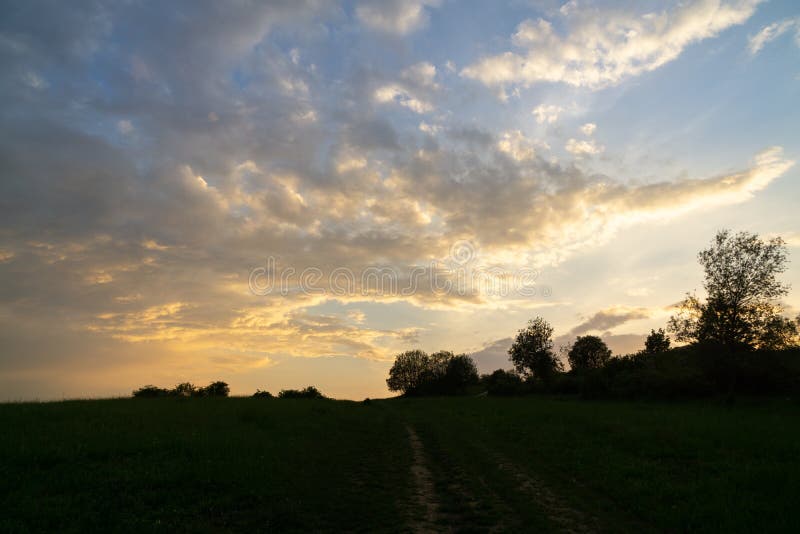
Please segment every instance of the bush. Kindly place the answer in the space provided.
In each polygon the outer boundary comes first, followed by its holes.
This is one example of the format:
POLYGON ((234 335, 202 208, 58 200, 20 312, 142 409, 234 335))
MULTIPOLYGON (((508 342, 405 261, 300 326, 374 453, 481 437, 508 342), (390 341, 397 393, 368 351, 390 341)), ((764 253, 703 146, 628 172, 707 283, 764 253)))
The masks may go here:
POLYGON ((511 396, 520 395, 526 393, 528 389, 522 379, 517 373, 501 369, 497 369, 493 373, 481 376, 481 383, 486 387, 488 395, 497 396, 511 396))
POLYGON ((170 392, 170 396, 185 397, 197 396, 197 391, 195 386, 192 383, 186 382, 176 385, 170 392))
POLYGON ((568 376, 559 382, 560 392, 578 393, 586 397, 647 398, 670 399, 730 395, 731 377, 737 377, 736 393, 749 395, 780 394, 800 394, 800 349, 789 349, 777 351, 752 351, 740 354, 734 359, 726 349, 710 344, 696 344, 653 353, 643 351, 637 354, 609 360, 602 368, 584 372, 582 377, 568 376))
POLYGON ((146 385, 132 392, 133 398, 146 398, 165 397, 169 395, 169 391, 166 389, 157 387, 153 385, 146 385))
POLYGON ((196 396, 207 397, 225 397, 229 396, 229 387, 227 383, 221 381, 217 381, 212 383, 205 387, 201 388, 196 392, 196 396))
POLYGON ((133 392, 133 397, 140 398, 167 397, 227 397, 229 394, 229 387, 227 383, 220 381, 215 381, 207 386, 200 388, 196 388, 192 383, 186 382, 178 384, 172 389, 167 389, 161 388, 151 385, 147 385, 133 392))
POLYGON ((278 395, 278 398, 285 399, 299 398, 314 399, 325 399, 324 395, 316 388, 312 386, 309 386, 301 390, 289 389, 281 390, 278 395))
POLYGON ((265 391, 257 390, 252 396, 252 397, 257 398, 274 398, 274 397, 269 391, 265 391))

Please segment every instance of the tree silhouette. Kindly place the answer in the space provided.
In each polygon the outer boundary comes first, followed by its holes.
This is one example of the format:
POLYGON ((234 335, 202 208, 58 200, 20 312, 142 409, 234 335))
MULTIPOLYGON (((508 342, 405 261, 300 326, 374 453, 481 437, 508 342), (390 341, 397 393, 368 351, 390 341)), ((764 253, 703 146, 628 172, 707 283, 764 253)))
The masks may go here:
POLYGON ((688 294, 680 306, 678 314, 670 318, 668 328, 680 341, 705 343, 722 347, 732 356, 738 351, 757 349, 782 349, 792 344, 797 334, 797 324, 782 316, 782 307, 777 299, 788 293, 788 286, 778 280, 777 275, 785 271, 787 258, 784 241, 779 237, 763 241, 755 234, 744 232, 733 234, 726 230, 718 232, 711 246, 699 253, 699 261, 704 270, 704 286, 708 299, 704 302, 692 294, 688 294))
POLYGON ((181 397, 188 397, 196 395, 196 388, 193 384, 188 382, 177 384, 170 392, 171 395, 181 397))
POLYGON ((147 398, 164 397, 170 394, 169 390, 152 385, 146 385, 132 392, 132 396, 138 398, 147 398))
POLYGON ((601 368, 611 358, 611 351, 600 337, 592 335, 578 336, 576 340, 568 351, 568 360, 572 369, 578 371, 601 368))
POLYGON ((473 359, 464 354, 453 356, 448 362, 445 375, 446 388, 450 391, 457 391, 471 384, 478 383, 479 377, 477 367, 473 359))
POLYGON ((420 350, 411 350, 397 355, 394 363, 390 370, 387 385, 390 391, 401 391, 405 393, 416 390, 422 381, 424 373, 429 370, 429 356, 424 352, 420 350))
POLYGON ((449 394, 461 392, 469 385, 477 383, 479 379, 476 365, 472 359, 465 354, 456 355, 449 351, 440 351, 429 355, 421 350, 413 350, 399 354, 390 370, 387 385, 391 391, 401 391, 404 395, 425 394, 449 394))
POLYGON ((207 397, 227 397, 230 390, 228 384, 222 381, 216 381, 204 387, 197 390, 197 395, 207 397))
POLYGON ((278 397, 282 399, 296 398, 309 399, 324 399, 325 397, 318 389, 313 386, 308 386, 301 390, 291 389, 287 389, 279 391, 278 397))
POLYGON ((552 350, 553 344, 552 340, 553 328, 542 317, 537 317, 529 321, 527 327, 519 331, 509 351, 510 360, 519 374, 529 378, 537 378, 547 381, 557 372, 563 370, 563 366, 552 350))
POLYGON ((665 352, 670 349, 670 339, 662 327, 657 330, 651 330, 651 333, 646 337, 644 352, 646 354, 656 354, 665 352))

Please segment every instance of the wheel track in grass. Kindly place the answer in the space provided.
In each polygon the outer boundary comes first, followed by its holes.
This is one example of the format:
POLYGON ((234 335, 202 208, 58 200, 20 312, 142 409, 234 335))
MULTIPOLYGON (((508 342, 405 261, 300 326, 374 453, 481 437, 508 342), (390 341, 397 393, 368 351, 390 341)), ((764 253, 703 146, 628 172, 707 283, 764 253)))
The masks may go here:
POLYGON ((521 493, 528 495, 545 514, 550 522, 557 527, 559 532, 587 534, 601 531, 600 522, 597 518, 589 515, 571 506, 562 498, 553 491, 537 477, 531 475, 504 456, 496 452, 490 452, 491 457, 498 469, 510 476, 515 480, 521 493))
POLYGON ((407 424, 406 429, 412 454, 411 472, 413 481, 413 495, 415 507, 411 507, 408 527, 413 532, 437 532, 437 526, 442 519, 441 514, 441 506, 435 488, 433 477, 427 465, 423 444, 416 432, 411 426, 407 424), (418 509, 422 511, 422 517, 415 513, 418 509))
POLYGON ((423 510, 422 518, 413 514, 415 510, 412 506, 409 529, 414 532, 477 532, 508 532, 510 527, 507 522, 511 521, 514 526, 511 530, 518 530, 523 524, 515 517, 512 509, 505 505, 496 493, 480 478, 476 482, 487 496, 485 500, 502 512, 493 526, 486 525, 486 517, 481 510, 481 505, 487 503, 479 500, 469 488, 465 474, 457 465, 445 461, 441 466, 446 484, 440 488, 448 497, 456 499, 458 511, 454 511, 444 503, 436 489, 436 479, 428 466, 429 456, 425 451, 425 446, 412 426, 406 426, 412 453, 411 471, 414 482, 414 498, 417 510, 423 510))
MULTIPOLYGON (((438 487, 444 494, 437 493, 437 479, 429 466, 430 456, 426 452, 424 443, 412 426, 407 424, 406 429, 412 454, 411 472, 413 481, 413 505, 410 510, 408 527, 411 532, 440 532, 479 531, 494 532, 517 531, 524 528, 522 517, 496 494, 479 475, 475 483, 483 488, 485 496, 497 510, 502 510, 500 522, 492 527, 481 528, 474 521, 480 514, 479 508, 481 503, 469 489, 470 476, 463 473, 457 465, 446 461, 439 466, 438 476, 447 480, 446 485, 438 487), (447 511, 444 496, 455 497, 460 504, 461 512, 447 511), (468 520, 469 515, 477 516, 468 520)), ((598 517, 574 507, 540 478, 523 468, 501 453, 472 442, 471 447, 475 454, 483 455, 491 465, 513 482, 519 495, 530 500, 552 526, 553 531, 582 534, 608 531, 598 517)))

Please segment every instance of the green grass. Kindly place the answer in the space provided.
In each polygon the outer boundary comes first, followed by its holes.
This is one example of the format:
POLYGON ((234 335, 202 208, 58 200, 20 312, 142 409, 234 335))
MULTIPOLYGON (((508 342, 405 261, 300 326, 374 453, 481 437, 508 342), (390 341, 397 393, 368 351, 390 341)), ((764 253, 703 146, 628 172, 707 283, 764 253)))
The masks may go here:
POLYGON ((0 472, 0 530, 54 531, 119 530, 173 531, 316 530, 336 525, 346 529, 372 530, 387 524, 402 514, 398 508, 407 490, 408 449, 402 446, 407 435, 393 413, 354 403, 328 401, 233 399, 144 399, 1 405, 0 472), (370 495, 369 506, 364 506, 364 495, 370 495))
POLYGON ((411 426, 421 439, 438 509, 435 528, 480 532, 498 524, 505 531, 558 531, 560 510, 521 481, 532 480, 589 526, 602 531, 800 531, 796 501, 800 491, 800 405, 782 400, 741 402, 731 408, 709 402, 680 404, 593 402, 531 397, 506 399, 484 398, 400 399, 367 404, 324 400, 212 399, 172 399, 81 401, 0 405, 0 531, 333 531, 404 531, 422 513, 414 497, 413 457, 406 429, 411 426))

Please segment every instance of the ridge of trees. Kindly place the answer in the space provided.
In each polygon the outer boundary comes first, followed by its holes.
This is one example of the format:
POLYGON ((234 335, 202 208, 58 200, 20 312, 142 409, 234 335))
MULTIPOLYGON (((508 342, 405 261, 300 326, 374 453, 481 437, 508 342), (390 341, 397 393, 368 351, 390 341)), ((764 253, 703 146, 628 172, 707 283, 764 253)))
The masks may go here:
MULTIPOLYGON (((183 382, 170 389, 162 388, 152 385, 146 385, 132 392, 132 397, 137 398, 180 397, 228 397, 230 393, 228 384, 221 381, 216 381, 204 387, 197 387, 189 382, 183 382)), ((302 389, 282 389, 276 397, 282 399, 296 399, 300 398, 311 399, 323 399, 327 398, 320 390, 313 386, 308 386, 302 389)), ((276 398, 268 391, 257 390, 251 397, 255 398, 276 398)))
POLYGON ((136 390, 132 393, 133 397, 138 398, 173 397, 228 397, 230 390, 228 384, 222 381, 215 381, 204 387, 197 387, 193 384, 189 382, 180 383, 171 389, 162 388, 152 385, 146 385, 136 390))
MULTIPOLYGON (((788 293, 789 287, 777 278, 786 270, 787 258, 785 242, 780 238, 762 239, 753 233, 722 230, 716 234, 710 246, 699 253, 698 260, 704 271, 705 299, 688 293, 664 328, 651 330, 641 351, 633 354, 615 357, 601 337, 593 335, 578 336, 573 343, 563 348, 569 371, 553 348, 553 328, 543 317, 534 317, 516 336, 508 352, 513 370, 500 369, 480 377, 479 382, 488 393, 494 395, 515 395, 531 392, 578 393, 585 396, 652 397, 698 396, 724 394, 731 398, 737 392, 750 394, 800 393, 800 315, 794 320, 787 318, 780 298, 788 293), (684 346, 672 347, 671 333, 684 346)), ((415 349, 398 355, 387 382, 391 391, 400 391, 407 395, 456 393, 475 381, 473 374, 456 389, 444 387, 447 366, 442 364, 454 355, 450 351, 429 355, 415 349)), ((464 360, 474 364, 469 356, 460 355, 464 360)))

